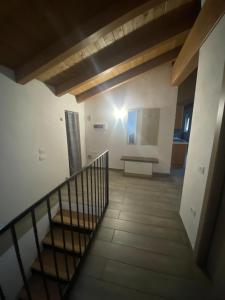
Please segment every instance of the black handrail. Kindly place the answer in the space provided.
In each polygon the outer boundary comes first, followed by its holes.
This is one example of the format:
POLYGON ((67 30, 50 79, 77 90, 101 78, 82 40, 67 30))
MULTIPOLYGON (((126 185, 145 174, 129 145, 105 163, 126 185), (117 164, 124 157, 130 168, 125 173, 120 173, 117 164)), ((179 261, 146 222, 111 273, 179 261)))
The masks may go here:
MULTIPOLYGON (((32 217, 32 224, 41 276, 43 281, 45 293, 48 299, 50 299, 50 293, 47 282, 47 274, 45 270, 42 256, 37 225, 37 221, 35 209, 43 203, 46 203, 47 212, 46 213, 48 217, 53 258, 53 260, 60 298, 63 299, 64 294, 60 285, 60 271, 58 265, 56 252, 57 246, 57 240, 55 243, 54 230, 51 211, 50 196, 57 194, 58 201, 54 205, 58 204, 59 208, 60 226, 62 227, 63 247, 61 251, 65 259, 65 266, 67 281, 70 282, 75 277, 74 272, 70 273, 68 258, 72 252, 74 264, 74 271, 78 268, 80 264, 85 257, 90 246, 90 242, 93 238, 97 228, 103 216, 108 204, 108 182, 109 178, 108 173, 108 168, 109 152, 105 151, 86 165, 82 169, 75 173, 32 205, 3 227, 0 230, 0 238, 6 231, 10 230, 17 259, 21 274, 24 284, 24 288, 28 298, 32 300, 32 294, 25 272, 18 241, 19 239, 16 230, 16 226, 19 221, 28 215, 32 217), (62 190, 65 186, 67 190, 69 218, 69 223, 65 222, 63 215, 62 194, 62 190), (73 216, 71 200, 71 182, 75 190, 74 196, 75 200, 74 203, 75 207, 74 216, 76 213, 76 224, 73 224, 73 216), (65 231, 69 226, 72 244, 72 249, 67 249, 65 231), (79 252, 79 259, 75 258, 76 252, 74 238, 74 232, 78 232, 79 252), (81 202, 79 202, 78 185, 78 176, 80 176, 81 192, 81 202), (88 239, 86 239, 86 233, 88 230, 88 239), (84 174, 86 179, 84 181, 84 174)), ((2 299, 6 299, 3 290, 0 284, 0 295, 2 299)))

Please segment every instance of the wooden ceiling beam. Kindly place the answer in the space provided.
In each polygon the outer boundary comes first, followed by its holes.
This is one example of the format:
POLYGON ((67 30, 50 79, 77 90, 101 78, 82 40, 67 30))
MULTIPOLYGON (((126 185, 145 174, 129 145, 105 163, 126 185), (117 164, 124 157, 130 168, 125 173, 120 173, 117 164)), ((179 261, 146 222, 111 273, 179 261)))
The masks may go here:
POLYGON ((100 37, 112 31, 129 20, 158 5, 165 0, 124 0, 122 1, 114 1, 112 5, 108 9, 103 11, 96 16, 86 22, 75 28, 72 33, 57 42, 50 47, 46 49, 22 66, 16 70, 16 78, 17 82, 24 84, 41 74, 81 49, 94 42, 100 37))
POLYGON ((191 28, 199 12, 199 7, 195 2, 191 2, 163 16, 140 28, 126 36, 122 39, 101 50, 95 54, 82 61, 71 68, 63 75, 69 79, 65 79, 62 83, 55 87, 56 95, 60 96, 71 91, 75 88, 91 78, 93 78, 101 73, 110 72, 112 68, 120 64, 126 60, 149 48, 150 48, 186 30, 191 28))
POLYGON ((171 38, 164 41, 144 51, 139 53, 111 69, 111 71, 106 73, 104 72, 86 81, 77 87, 74 88, 69 94, 77 95, 82 93, 87 90, 88 90, 125 72, 157 57, 178 47, 183 46, 185 40, 188 34, 189 30, 183 32, 176 35, 171 38))
POLYGON ((76 97, 77 102, 80 103, 84 101, 101 93, 103 93, 111 90, 125 83, 139 75, 147 71, 160 65, 174 61, 178 55, 181 49, 181 47, 172 50, 153 59, 145 63, 131 69, 109 80, 82 93, 78 95, 75 95, 76 97))
POLYGON ((179 85, 189 76, 196 66, 197 61, 198 57, 198 52, 204 42, 215 27, 216 25, 225 13, 225 0, 206 0, 194 25, 173 67, 172 74, 172 85, 179 85))

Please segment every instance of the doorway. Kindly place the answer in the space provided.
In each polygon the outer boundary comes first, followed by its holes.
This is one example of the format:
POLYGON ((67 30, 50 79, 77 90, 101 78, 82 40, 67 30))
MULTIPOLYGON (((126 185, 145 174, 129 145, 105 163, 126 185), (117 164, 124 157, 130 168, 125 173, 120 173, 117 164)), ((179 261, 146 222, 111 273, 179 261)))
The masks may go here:
POLYGON ((76 112, 69 111, 65 111, 66 130, 67 134, 68 155, 69 159, 69 165, 70 175, 71 175, 79 171, 82 167, 81 152, 80 137, 79 118, 79 114, 76 112))
POLYGON ((171 175, 176 176, 174 177, 179 177, 182 181, 184 176, 186 164, 186 159, 188 150, 192 119, 193 105, 195 96, 195 92, 197 75, 197 70, 195 70, 178 88, 177 105, 176 110, 174 131, 172 151, 171 164, 171 175))

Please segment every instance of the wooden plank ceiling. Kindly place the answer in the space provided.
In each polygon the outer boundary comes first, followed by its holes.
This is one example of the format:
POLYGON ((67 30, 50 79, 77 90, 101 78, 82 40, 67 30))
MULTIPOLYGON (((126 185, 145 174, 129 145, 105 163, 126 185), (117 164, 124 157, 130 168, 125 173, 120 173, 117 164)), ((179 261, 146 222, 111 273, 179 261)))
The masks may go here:
POLYGON ((35 78, 54 87, 55 94, 59 96, 68 93, 75 95, 78 101, 83 101, 97 94, 113 88, 151 68, 166 62, 174 61, 196 19, 200 9, 200 1, 196 0, 125 0, 121 1, 109 0, 62 1, 40 0, 33 1, 27 0, 14 1, 10 0, 1 4, 0 17, 0 64, 4 65, 15 70, 17 82, 24 84, 35 78))

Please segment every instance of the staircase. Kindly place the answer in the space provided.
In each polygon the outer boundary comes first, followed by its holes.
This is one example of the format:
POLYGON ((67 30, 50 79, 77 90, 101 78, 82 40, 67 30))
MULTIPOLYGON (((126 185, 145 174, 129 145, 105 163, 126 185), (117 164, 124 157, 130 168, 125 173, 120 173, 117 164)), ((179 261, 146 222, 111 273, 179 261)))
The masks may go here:
MULTIPOLYGON (((71 280, 75 275, 79 265, 80 259, 89 245, 93 234, 92 226, 88 227, 88 214, 79 214, 78 217, 76 212, 72 212, 72 219, 73 229, 70 228, 70 211, 66 210, 62 210, 63 222, 61 220, 61 214, 59 211, 52 219, 52 231, 49 231, 42 241, 43 249, 41 253, 41 260, 46 278, 46 282, 49 287, 48 289, 49 293, 49 299, 60 299, 60 289, 62 290, 66 287, 66 283, 71 281, 71 280), (57 284, 56 280, 60 282, 60 288, 57 284), (55 265, 54 255, 55 255, 57 267, 55 265), (78 223, 80 223, 80 227, 78 229, 78 223), (85 219, 85 225, 83 224, 85 219), (58 274, 56 273, 58 268, 58 274)), ((48 299, 45 290, 45 284, 41 275, 42 272, 40 260, 38 257, 33 263, 31 267, 32 275, 28 282, 32 299, 48 299)), ((23 288, 18 299, 24 300, 29 299, 25 288, 23 288)), ((96 228, 96 222, 94 222, 93 230, 96 228)))
MULTIPOLYGON (((27 299, 38 300, 49 300, 65 299, 70 287, 74 282, 84 261, 91 243, 108 204, 108 152, 105 152, 84 168, 79 173, 72 176, 66 181, 32 206, 0 231, 0 238, 3 230, 11 230, 15 249, 22 277, 24 282, 24 286, 19 294, 19 299, 23 300, 27 299), (37 257, 33 262, 31 266, 31 277, 26 274, 21 257, 20 249, 15 229, 16 223, 28 214, 31 214, 37 253, 37 257), (49 230, 44 237, 39 241, 38 225, 35 209, 44 202, 47 206, 47 211, 49 223, 49 230), (56 197, 54 203, 58 201, 58 209, 55 215, 52 216, 52 210, 51 197, 56 197), (80 178, 80 193, 78 181, 80 178)), ((4 287, 0 290, 3 295, 3 299, 7 299, 4 293, 4 287)))

